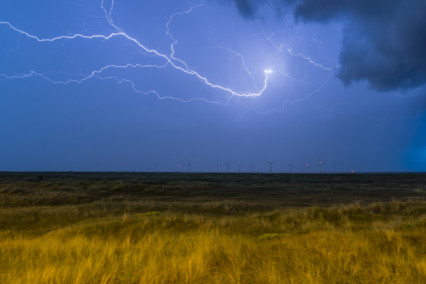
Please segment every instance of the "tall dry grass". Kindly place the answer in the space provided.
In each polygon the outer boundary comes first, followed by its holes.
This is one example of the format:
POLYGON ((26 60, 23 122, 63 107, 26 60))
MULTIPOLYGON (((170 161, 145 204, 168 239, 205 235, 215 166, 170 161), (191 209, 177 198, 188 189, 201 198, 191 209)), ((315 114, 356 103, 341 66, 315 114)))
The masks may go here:
MULTIPOLYGON (((392 202, 364 207, 357 205, 328 208, 312 208, 275 211, 268 213, 249 213, 237 216, 190 214, 171 212, 129 212, 124 215, 108 217, 86 218, 79 216, 80 221, 51 228, 48 221, 55 213, 55 209, 49 208, 39 214, 47 219, 39 224, 47 230, 35 233, 33 227, 0 228, 0 283, 426 283, 426 208, 424 202, 392 202)), ((82 214, 71 210, 68 215, 82 214)))

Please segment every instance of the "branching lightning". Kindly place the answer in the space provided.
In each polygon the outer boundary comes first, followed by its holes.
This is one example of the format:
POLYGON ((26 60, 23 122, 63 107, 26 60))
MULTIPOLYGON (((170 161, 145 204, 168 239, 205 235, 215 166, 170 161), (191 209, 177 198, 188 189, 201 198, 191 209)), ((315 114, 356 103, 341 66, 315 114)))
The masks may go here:
POLYGON ((269 43, 277 50, 280 52, 287 51, 291 56, 295 57, 299 57, 305 60, 316 67, 317 67, 326 71, 331 71, 335 70, 338 66, 336 66, 328 67, 316 62, 312 58, 301 53, 297 53, 293 51, 291 47, 287 44, 283 43, 277 44, 276 43, 272 41, 272 37, 275 35, 273 34, 266 38, 269 43))
MULTIPOLYGON (((329 72, 329 74, 323 82, 313 90, 301 97, 296 99, 285 99, 283 100, 280 108, 270 109, 266 111, 259 111, 249 106, 243 102, 246 107, 257 113, 262 114, 266 114, 274 112, 282 112, 288 104, 296 103, 307 100, 311 97, 319 92, 324 88, 331 78, 333 73, 339 66, 328 67, 316 62, 312 58, 301 53, 294 53, 290 45, 282 43, 278 44, 272 41, 273 34, 265 38, 277 51, 281 53, 285 51, 292 57, 300 57, 308 63, 315 67, 327 72, 329 72)), ((308 85, 312 85, 311 83, 303 80, 297 79, 291 76, 287 73, 278 69, 277 72, 286 78, 301 84, 308 85)))
POLYGON ((117 37, 121 37, 134 44, 142 51, 155 56, 163 60, 165 64, 160 66, 133 64, 128 64, 123 66, 113 65, 107 65, 98 70, 95 70, 80 80, 71 79, 64 81, 55 81, 40 73, 33 71, 27 74, 21 75, 10 76, 3 74, 0 76, 7 79, 22 79, 34 76, 41 77, 57 84, 81 83, 95 77, 103 79, 114 79, 121 83, 129 83, 132 87, 133 91, 144 94, 148 93, 152 93, 156 95, 161 99, 171 99, 186 102, 197 100, 212 102, 203 98, 193 98, 184 100, 179 98, 171 97, 161 97, 158 92, 154 91, 143 92, 136 89, 133 81, 126 79, 118 79, 118 77, 102 77, 101 73, 107 69, 115 68, 119 69, 128 68, 163 68, 167 66, 171 66, 176 70, 196 78, 208 86, 212 88, 221 90, 230 97, 256 97, 260 96, 266 91, 271 70, 264 69, 264 84, 260 91, 254 92, 238 92, 228 87, 223 86, 219 84, 213 83, 206 77, 202 75, 198 72, 188 67, 187 63, 183 60, 175 57, 175 46, 178 42, 173 36, 170 31, 170 25, 176 16, 189 14, 196 8, 202 7, 203 1, 187 10, 183 12, 174 13, 169 19, 166 25, 166 33, 172 41, 171 46, 171 51, 170 55, 164 54, 155 49, 151 49, 143 44, 135 38, 131 36, 115 24, 112 17, 114 6, 114 0, 112 0, 109 10, 105 8, 105 0, 101 0, 101 9, 104 11, 106 19, 115 32, 105 35, 101 34, 85 35, 80 33, 72 35, 61 35, 51 38, 43 38, 29 33, 16 27, 9 22, 0 21, 0 25, 5 25, 16 32, 29 38, 41 42, 53 42, 61 40, 84 39, 92 40, 95 39, 109 40, 117 37))
MULTIPOLYGON (((162 61, 162 64, 140 64, 130 63, 122 65, 109 64, 85 74, 78 74, 78 79, 72 78, 64 80, 55 80, 48 75, 54 72, 40 73, 36 71, 31 71, 25 74, 10 75, 4 74, 0 74, 0 79, 12 80, 36 77, 47 80, 53 84, 60 84, 64 85, 73 84, 81 84, 91 79, 109 80, 113 80, 120 84, 127 84, 135 93, 144 94, 150 94, 154 95, 161 100, 173 100, 181 102, 202 101, 208 103, 220 104, 223 100, 213 100, 202 97, 195 97, 186 99, 170 96, 162 96, 157 90, 139 90, 133 80, 125 78, 121 78, 115 75, 104 75, 107 70, 144 69, 162 69, 167 67, 196 79, 207 87, 221 91, 227 102, 233 98, 254 98, 262 96, 267 90, 270 77, 273 73, 272 69, 267 68, 263 70, 263 84, 261 87, 256 85, 256 78, 250 70, 247 65, 243 55, 229 48, 218 45, 217 46, 224 49, 240 60, 245 72, 251 77, 255 91, 237 91, 229 87, 213 82, 201 73, 190 67, 186 61, 176 56, 176 46, 179 42, 173 35, 171 31, 171 26, 175 18, 177 17, 190 15, 195 10, 204 6, 204 0, 196 5, 192 5, 186 10, 172 14, 169 18, 166 24, 166 34, 170 40, 170 53, 166 54, 147 46, 120 27, 115 23, 113 17, 115 0, 110 0, 108 9, 106 6, 105 0, 101 0, 100 7, 108 24, 113 31, 106 34, 86 34, 78 33, 71 35, 60 35, 50 38, 44 38, 30 33, 17 27, 11 23, 6 21, 0 21, 0 25, 8 27, 11 30, 29 39, 42 43, 50 43, 59 41, 74 40, 102 40, 107 41, 116 38, 120 38, 134 46, 142 53, 151 55, 162 61)), ((283 44, 278 45, 272 41, 273 34, 267 39, 270 44, 280 52, 287 51, 291 56, 300 57, 316 67, 320 68, 325 71, 332 71, 337 67, 328 67, 316 62, 309 57, 302 54, 293 52, 290 46, 283 44)), ((318 89, 299 100, 306 99, 320 90, 318 89)), ((277 70, 278 73, 292 79, 287 73, 277 70)), ((285 104, 292 101, 285 100, 283 104, 283 109, 285 104)), ((294 79, 294 80, 305 84, 309 83, 294 79)))
POLYGON ((178 43, 178 40, 174 38, 174 37, 170 30, 170 26, 173 21, 175 17, 180 16, 189 15, 194 9, 202 7, 204 4, 204 0, 202 0, 199 4, 195 6, 191 6, 188 10, 181 12, 177 12, 171 15, 169 19, 166 24, 166 33, 172 42, 171 41, 170 48, 171 52, 169 56, 171 59, 180 63, 184 66, 187 71, 189 68, 185 61, 175 57, 175 47, 178 43))
MULTIPOLYGON (((222 46, 218 44, 215 44, 217 47, 225 50, 230 53, 235 57, 239 58, 242 66, 251 79, 252 82, 254 86, 258 91, 259 89, 259 88, 256 83, 256 80, 253 74, 248 67, 246 63, 245 59, 243 55, 230 48, 222 46)), ((273 70, 268 70, 271 71, 270 73, 272 73, 272 71, 273 70)))

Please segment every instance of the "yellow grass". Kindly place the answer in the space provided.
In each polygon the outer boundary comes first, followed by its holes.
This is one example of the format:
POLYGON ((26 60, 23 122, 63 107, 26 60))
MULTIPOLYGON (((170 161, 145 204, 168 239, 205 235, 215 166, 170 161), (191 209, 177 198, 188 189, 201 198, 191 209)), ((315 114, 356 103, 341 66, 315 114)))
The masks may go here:
MULTIPOLYGON (((174 212, 130 212, 119 216, 83 218, 78 222, 35 233, 24 228, 6 229, 0 230, 0 283, 314 283, 426 283, 426 218, 424 214, 425 202, 402 203, 396 202, 388 204, 379 204, 362 207, 357 205, 331 208, 312 208, 275 211, 268 213, 248 213, 238 216, 210 216, 199 213, 189 214, 174 212)), ((46 212, 56 212, 51 208, 45 208, 46 212)))

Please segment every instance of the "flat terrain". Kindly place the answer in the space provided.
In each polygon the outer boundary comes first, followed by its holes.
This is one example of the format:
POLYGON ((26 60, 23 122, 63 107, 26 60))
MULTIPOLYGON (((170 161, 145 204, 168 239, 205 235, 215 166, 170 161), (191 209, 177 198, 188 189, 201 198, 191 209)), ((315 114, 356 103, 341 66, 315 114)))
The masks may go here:
POLYGON ((138 202, 148 210, 187 210, 192 213, 205 210, 215 213, 216 208, 208 209, 216 203, 228 204, 228 210, 245 211, 269 210, 276 208, 338 205, 358 202, 363 205, 375 202, 418 200, 426 200, 426 174, 358 174, 354 175, 310 174, 193 174, 171 173, 0 173, 0 207, 88 204, 95 202, 138 202))
POLYGON ((426 283, 426 174, 228 174, 138 173, 0 173, 0 283, 426 283))

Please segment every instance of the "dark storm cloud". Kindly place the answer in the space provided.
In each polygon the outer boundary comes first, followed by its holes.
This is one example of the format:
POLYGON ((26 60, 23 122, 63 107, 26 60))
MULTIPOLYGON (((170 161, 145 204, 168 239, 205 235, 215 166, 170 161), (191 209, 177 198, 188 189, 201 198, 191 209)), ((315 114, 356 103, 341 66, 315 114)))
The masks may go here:
POLYGON ((252 19, 255 17, 255 13, 257 8, 257 4, 264 2, 263 0, 259 1, 251 0, 218 0, 223 3, 233 4, 237 7, 239 11, 245 18, 252 19))
POLYGON ((332 21, 340 21, 345 23, 344 36, 340 57, 340 68, 338 76, 347 86, 353 82, 367 80, 373 88, 380 90, 406 89, 424 85, 426 81, 426 0, 420 0, 287 0, 263 0, 254 2, 249 0, 229 0, 236 4, 242 14, 248 18, 253 18, 256 13, 256 9, 260 3, 271 3, 277 9, 294 7, 295 18, 299 21, 325 23, 332 21))
POLYGON ((250 18, 254 17, 255 7, 251 2, 252 1, 240 0, 234 0, 235 3, 241 13, 247 17, 250 18))

